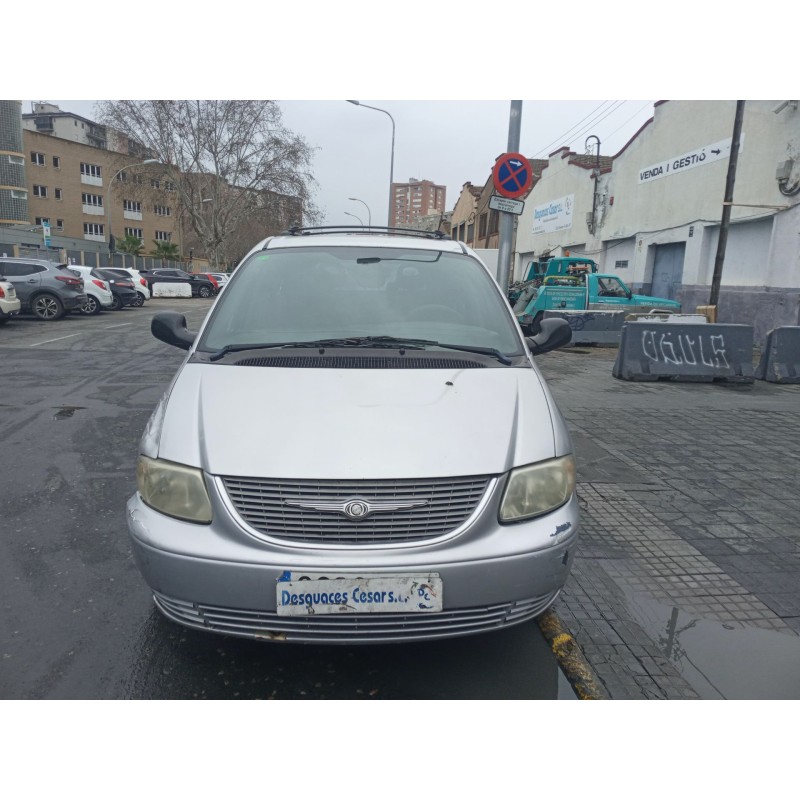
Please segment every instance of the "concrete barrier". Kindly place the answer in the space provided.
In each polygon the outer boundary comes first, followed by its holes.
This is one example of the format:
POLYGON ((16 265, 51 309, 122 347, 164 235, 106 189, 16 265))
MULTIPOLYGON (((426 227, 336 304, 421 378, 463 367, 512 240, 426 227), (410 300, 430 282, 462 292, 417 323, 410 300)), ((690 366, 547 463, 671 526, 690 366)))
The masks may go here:
POLYGON ((787 326, 774 329, 768 332, 766 341, 755 375, 758 379, 776 383, 800 383, 800 326, 787 326))
POLYGON ((619 345, 622 328, 625 321, 625 311, 548 310, 544 312, 543 318, 561 318, 567 321, 572 331, 572 344, 602 344, 619 345))
POLYGON ((747 325, 702 323, 698 324, 654 323, 645 321, 631 321, 623 326, 620 345, 612 375, 622 380, 643 381, 669 380, 688 382, 703 382, 722 381, 752 384, 754 380, 753 362, 753 328, 747 325))
POLYGON ((669 313, 665 314, 659 313, 640 313, 626 315, 625 322, 636 321, 660 322, 676 324, 702 324, 709 321, 705 315, 701 314, 683 314, 669 313))
POLYGON ((180 297, 192 297, 191 287, 186 283, 174 283, 158 282, 153 284, 152 297, 165 297, 169 298, 180 297))

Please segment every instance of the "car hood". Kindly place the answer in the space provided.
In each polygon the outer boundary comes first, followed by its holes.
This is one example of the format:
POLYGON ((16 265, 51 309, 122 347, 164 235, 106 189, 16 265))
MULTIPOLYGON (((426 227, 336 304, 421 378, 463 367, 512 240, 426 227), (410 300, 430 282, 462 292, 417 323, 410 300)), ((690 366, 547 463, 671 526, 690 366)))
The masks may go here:
POLYGON ((533 368, 419 369, 386 370, 269 368, 185 363, 168 396, 154 414, 144 438, 154 446, 142 450, 160 458, 199 467, 212 474, 251 477, 340 479, 436 477, 501 473, 513 467, 550 458, 570 451, 569 438, 539 373, 533 368))

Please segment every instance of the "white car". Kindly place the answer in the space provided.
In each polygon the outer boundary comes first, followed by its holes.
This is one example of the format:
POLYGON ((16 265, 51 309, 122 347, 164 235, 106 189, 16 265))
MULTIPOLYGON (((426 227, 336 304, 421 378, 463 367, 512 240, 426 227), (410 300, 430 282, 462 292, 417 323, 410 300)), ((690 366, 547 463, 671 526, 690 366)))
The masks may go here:
POLYGON ((79 275, 83 279, 85 292, 87 300, 80 310, 83 315, 94 315, 103 310, 111 310, 113 303, 113 295, 106 281, 91 267, 80 265, 69 265, 69 269, 79 275))
POLYGON ((146 281, 139 271, 133 268, 108 267, 107 270, 117 274, 123 278, 127 277, 131 278, 138 295, 137 301, 131 305, 137 307, 143 306, 145 301, 151 299, 151 294, 150 289, 146 281))
POLYGON ((218 284, 220 289, 229 281, 230 275, 226 273, 206 273, 212 276, 216 280, 218 284))
POLYGON ((11 317, 19 314, 21 306, 19 298, 17 297, 14 285, 9 281, 4 280, 0 277, 0 325, 6 323, 11 317))

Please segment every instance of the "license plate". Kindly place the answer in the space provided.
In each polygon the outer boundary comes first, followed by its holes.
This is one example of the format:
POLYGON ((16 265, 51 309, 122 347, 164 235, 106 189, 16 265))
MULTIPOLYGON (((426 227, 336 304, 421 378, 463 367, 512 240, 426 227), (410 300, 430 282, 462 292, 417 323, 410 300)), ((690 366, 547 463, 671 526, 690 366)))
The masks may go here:
POLYGON ((347 614, 394 613, 426 613, 442 611, 443 591, 442 580, 438 573, 385 575, 371 575, 367 577, 340 576, 286 571, 276 583, 277 609, 278 616, 301 616, 347 614))

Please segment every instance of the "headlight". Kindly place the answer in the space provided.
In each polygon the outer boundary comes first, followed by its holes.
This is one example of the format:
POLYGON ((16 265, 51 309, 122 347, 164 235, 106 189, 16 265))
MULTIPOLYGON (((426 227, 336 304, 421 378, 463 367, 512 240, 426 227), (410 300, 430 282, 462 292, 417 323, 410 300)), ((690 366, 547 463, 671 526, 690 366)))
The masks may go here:
POLYGON ((571 454, 563 457, 516 469, 511 472, 501 504, 499 518, 501 522, 512 522, 544 514, 557 508, 568 501, 575 489, 576 481, 575 461, 571 454))
POLYGON ((140 456, 137 465, 137 486, 143 500, 149 506, 166 515, 197 523, 210 523, 212 519, 212 510, 202 472, 197 469, 166 461, 140 456))

